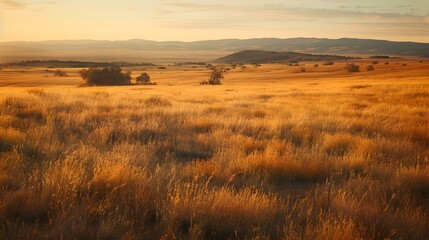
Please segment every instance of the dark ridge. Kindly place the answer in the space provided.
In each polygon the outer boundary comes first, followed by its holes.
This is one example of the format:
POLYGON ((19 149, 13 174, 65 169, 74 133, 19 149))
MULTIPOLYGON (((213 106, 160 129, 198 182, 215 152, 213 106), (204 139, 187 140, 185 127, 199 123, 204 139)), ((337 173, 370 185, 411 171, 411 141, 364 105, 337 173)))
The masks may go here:
POLYGON ((377 59, 393 59, 391 58, 395 59, 395 57, 391 57, 386 55, 374 55, 376 56, 371 56, 368 58, 377 59))
POLYGON ((349 57, 333 55, 319 55, 303 53, 291 52, 279 52, 256 50, 245 50, 216 59, 215 62, 224 63, 254 63, 252 64, 261 63, 297 63, 303 61, 333 61, 353 59, 354 58, 349 57))

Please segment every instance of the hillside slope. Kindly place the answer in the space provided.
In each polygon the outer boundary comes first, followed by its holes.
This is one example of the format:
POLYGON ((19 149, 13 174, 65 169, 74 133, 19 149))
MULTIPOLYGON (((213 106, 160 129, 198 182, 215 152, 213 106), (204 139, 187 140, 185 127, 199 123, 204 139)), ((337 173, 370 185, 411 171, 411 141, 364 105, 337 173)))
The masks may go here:
POLYGON ((300 53, 292 52, 279 52, 256 50, 247 50, 238 52, 216 59, 215 62, 230 63, 282 63, 286 62, 293 63, 301 61, 326 61, 343 60, 350 59, 350 57, 339 56, 333 55, 317 55, 300 53))

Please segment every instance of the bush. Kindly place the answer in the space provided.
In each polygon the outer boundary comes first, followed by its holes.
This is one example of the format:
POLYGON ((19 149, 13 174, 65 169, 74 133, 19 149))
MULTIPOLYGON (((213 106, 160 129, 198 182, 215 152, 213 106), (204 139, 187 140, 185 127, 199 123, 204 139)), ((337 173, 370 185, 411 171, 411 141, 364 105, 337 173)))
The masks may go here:
POLYGON ((94 68, 84 69, 78 72, 84 81, 85 79, 86 85, 93 86, 104 86, 127 85, 131 85, 131 73, 129 72, 123 73, 121 67, 112 66, 111 67, 101 68, 103 69, 98 68, 94 68))
POLYGON ((224 73, 225 71, 223 67, 219 66, 215 67, 213 67, 211 68, 212 72, 210 73, 210 77, 208 81, 204 81, 199 84, 203 85, 220 85, 222 84, 221 81, 224 77, 224 73))
POLYGON ((54 71, 54 76, 65 77, 69 76, 68 75, 67 73, 61 70, 58 70, 54 71))
POLYGON ((136 78, 136 84, 141 85, 156 85, 156 83, 152 83, 150 80, 150 75, 148 73, 144 72, 141 75, 136 78))
POLYGON ((330 61, 331 62, 326 62, 322 65, 334 65, 334 62, 330 61))
POLYGON ((307 72, 306 67, 305 69, 302 65, 301 67, 301 70, 299 71, 303 72, 307 72))
POLYGON ((347 66, 347 70, 350 72, 360 72, 360 66, 354 63, 349 64, 347 66))
POLYGON ((375 60, 371 62, 373 63, 371 64, 375 64, 374 65, 379 63, 379 61, 375 60))
POLYGON ((373 65, 369 65, 368 67, 367 65, 367 71, 374 71, 375 69, 373 65))
POLYGON ((319 67, 319 64, 315 64, 314 66, 315 68, 319 67))

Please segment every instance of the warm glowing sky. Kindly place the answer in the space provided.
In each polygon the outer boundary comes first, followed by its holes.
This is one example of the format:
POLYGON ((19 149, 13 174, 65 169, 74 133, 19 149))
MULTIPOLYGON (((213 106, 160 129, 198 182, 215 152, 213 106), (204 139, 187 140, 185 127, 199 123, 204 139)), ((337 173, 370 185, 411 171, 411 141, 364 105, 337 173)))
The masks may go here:
POLYGON ((178 40, 190 41, 194 40, 234 38, 275 37, 281 38, 298 37, 318 37, 335 38, 348 37, 429 42, 429 0, 297 0, 293 1, 277 0, 218 0, 214 1, 174 0, 0 0, 0 41, 26 40, 89 39, 123 40, 127 39, 178 40))

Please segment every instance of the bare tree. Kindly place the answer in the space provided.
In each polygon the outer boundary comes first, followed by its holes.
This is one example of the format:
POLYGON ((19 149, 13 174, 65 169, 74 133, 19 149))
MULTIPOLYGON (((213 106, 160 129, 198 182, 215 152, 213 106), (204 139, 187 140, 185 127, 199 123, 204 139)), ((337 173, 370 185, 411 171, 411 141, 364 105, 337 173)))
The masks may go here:
POLYGON ((223 66, 217 66, 215 67, 211 67, 212 72, 211 72, 209 76, 209 80, 208 81, 204 81, 199 84, 205 85, 203 84, 212 85, 220 85, 222 84, 221 81, 224 77, 225 70, 223 66))

